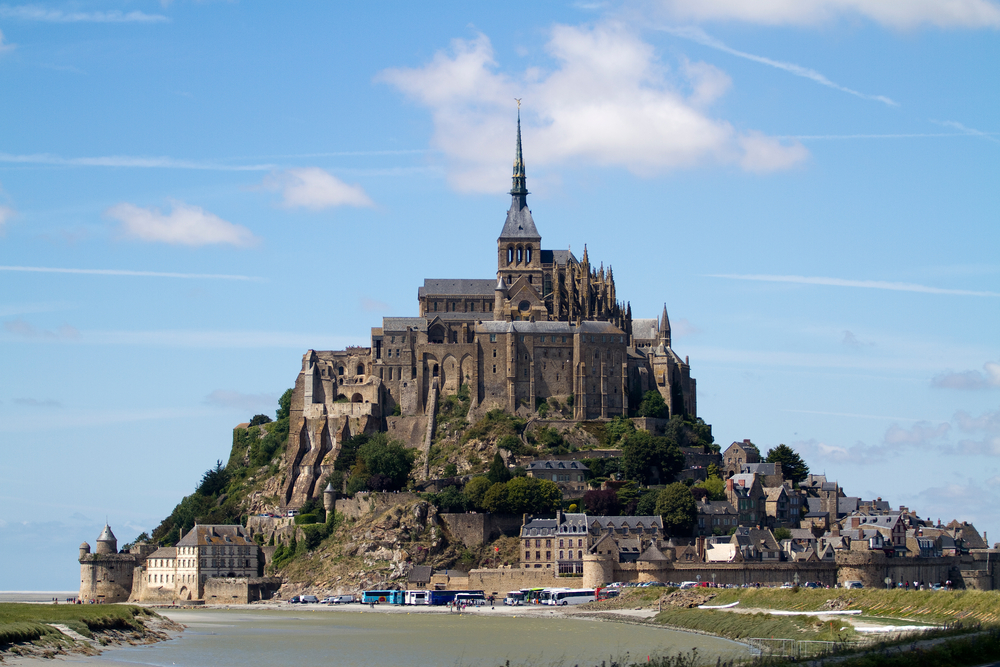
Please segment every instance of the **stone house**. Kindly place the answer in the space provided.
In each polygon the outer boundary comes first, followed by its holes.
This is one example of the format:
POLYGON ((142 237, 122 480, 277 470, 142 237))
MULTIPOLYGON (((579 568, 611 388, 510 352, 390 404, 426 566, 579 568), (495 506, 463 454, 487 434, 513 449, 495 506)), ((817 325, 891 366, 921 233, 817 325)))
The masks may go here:
POLYGON ((739 525, 744 526, 761 526, 766 524, 766 495, 756 475, 752 474, 734 474, 726 480, 726 494, 728 502, 737 509, 739 525))
POLYGON ((733 442, 722 454, 722 470, 724 479, 741 473, 745 464, 760 463, 761 461, 760 453, 756 446, 748 439, 745 439, 741 442, 733 442))
POLYGON ((707 498, 697 502, 697 518, 695 526, 695 534, 699 536, 716 535, 724 535, 734 530, 738 525, 738 513, 731 503, 725 500, 719 501, 712 501, 707 498))
POLYGON ((782 548, 775 539, 770 530, 745 527, 739 527, 732 537, 731 542, 740 551, 743 561, 780 561, 782 557, 782 548))
POLYGON ((575 493, 586 491, 586 475, 589 469, 586 465, 579 461, 573 460, 535 460, 524 467, 527 476, 541 479, 550 480, 556 483, 565 495, 566 492, 575 493))

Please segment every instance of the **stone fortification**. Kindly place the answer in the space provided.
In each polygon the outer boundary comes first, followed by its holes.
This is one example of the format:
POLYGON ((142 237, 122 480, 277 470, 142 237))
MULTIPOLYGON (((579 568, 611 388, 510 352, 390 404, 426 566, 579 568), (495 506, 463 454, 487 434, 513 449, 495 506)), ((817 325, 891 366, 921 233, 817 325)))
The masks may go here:
POLYGON ((371 513, 380 514, 398 505, 406 504, 420 499, 417 494, 406 493, 359 492, 352 498, 337 499, 335 505, 336 514, 355 519, 371 513))
POLYGON ((488 513, 442 513, 438 515, 445 525, 449 533, 467 547, 474 548, 497 539, 503 536, 518 536, 523 520, 521 515, 492 514, 488 513))
POLYGON ((583 586, 580 578, 565 577, 561 578, 556 576, 552 570, 530 570, 514 568, 503 569, 475 569, 469 572, 468 579, 460 578, 450 580, 448 588, 454 590, 483 590, 486 594, 502 597, 508 592, 525 588, 548 587, 567 587, 574 588, 583 586))
POLYGON ((206 604, 248 604, 256 601, 270 599, 282 584, 282 579, 274 577, 236 577, 232 578, 212 578, 207 581, 204 588, 204 600, 206 604))

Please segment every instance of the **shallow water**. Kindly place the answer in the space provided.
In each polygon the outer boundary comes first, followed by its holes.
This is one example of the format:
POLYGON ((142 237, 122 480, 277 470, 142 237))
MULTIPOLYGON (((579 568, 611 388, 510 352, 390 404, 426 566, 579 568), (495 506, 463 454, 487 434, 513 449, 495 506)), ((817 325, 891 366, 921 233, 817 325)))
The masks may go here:
POLYGON ((148 646, 121 648, 84 661, 91 665, 126 665, 250 667, 290 664, 312 665, 325 664, 347 667, 390 665, 402 667, 459 666, 492 667, 509 660, 512 665, 600 665, 601 661, 628 655, 641 662, 650 654, 687 652, 694 648, 712 665, 718 656, 747 655, 744 646, 713 637, 624 624, 579 619, 416 613, 410 614, 331 610, 322 612, 206 610, 189 612, 167 612, 170 617, 189 627, 178 639, 148 646))

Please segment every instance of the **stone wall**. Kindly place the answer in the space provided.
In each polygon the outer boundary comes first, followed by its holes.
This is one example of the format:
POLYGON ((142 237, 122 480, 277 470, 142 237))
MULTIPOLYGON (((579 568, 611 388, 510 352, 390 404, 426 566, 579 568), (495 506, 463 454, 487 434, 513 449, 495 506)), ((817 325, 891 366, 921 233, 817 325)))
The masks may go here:
POLYGON ((247 604, 260 600, 270 599, 281 586, 281 578, 264 577, 254 578, 237 577, 233 578, 208 578, 204 585, 204 600, 206 604, 247 604))
POLYGON ((351 518, 357 518, 372 512, 379 514, 395 506, 418 500, 419 495, 407 492, 393 493, 369 492, 359 492, 352 498, 344 498, 336 500, 335 509, 336 513, 351 518))
POLYGON ((427 417, 422 415, 412 416, 390 416, 385 418, 387 432, 390 438, 402 441, 407 447, 416 448, 423 446, 427 427, 427 417))
MULTIPOLYGON (((532 569, 502 568, 500 569, 475 569, 470 572, 466 585, 469 590, 483 590, 487 596, 492 595, 503 597, 508 592, 525 588, 565 586, 569 587, 582 586, 581 579, 577 578, 558 578, 551 569, 532 569)), ((458 590, 460 582, 454 581, 449 583, 449 588, 458 590)))
MULTIPOLYGON (((852 552, 837 553, 838 582, 854 580, 862 582, 865 587, 885 587, 884 579, 890 577, 894 583, 920 581, 930 583, 944 582, 950 580, 957 583, 961 578, 959 571, 962 566, 963 557, 917 558, 890 558, 879 552, 852 552)), ((963 559, 971 562, 969 556, 963 559)))
POLYGON ((466 547, 473 548, 496 539, 502 536, 518 536, 524 518, 520 515, 507 515, 483 513, 443 513, 438 515, 444 522, 451 535, 462 542, 466 547))
POLYGON ((135 557, 130 554, 115 554, 86 554, 80 558, 81 576, 79 597, 84 600, 96 600, 106 603, 126 602, 131 594, 133 582, 133 571, 135 567, 135 557))

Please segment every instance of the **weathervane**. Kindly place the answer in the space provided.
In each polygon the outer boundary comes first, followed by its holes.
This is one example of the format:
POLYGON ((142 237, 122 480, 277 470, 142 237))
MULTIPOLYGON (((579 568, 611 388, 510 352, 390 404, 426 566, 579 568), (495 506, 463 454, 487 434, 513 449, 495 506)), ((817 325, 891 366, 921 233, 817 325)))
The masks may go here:
POLYGON ((521 99, 523 98, 514 98, 517 103, 518 110, 519 108, 520 110, 521 103, 521 99))

